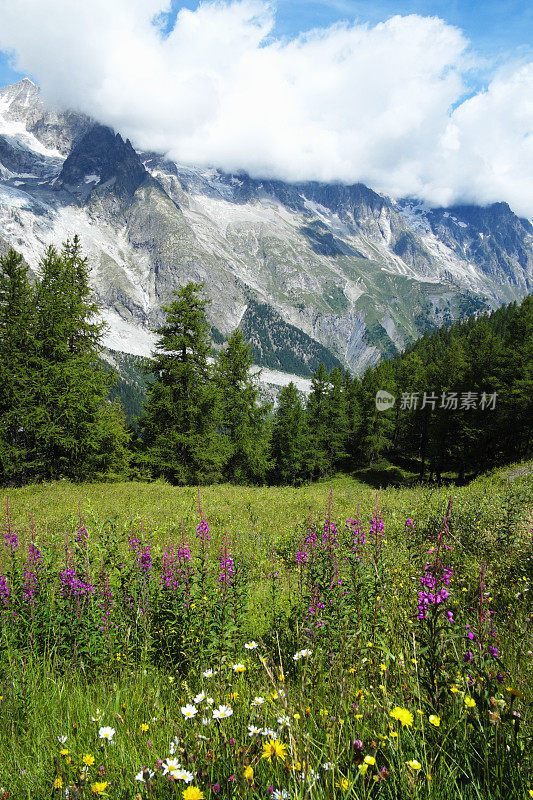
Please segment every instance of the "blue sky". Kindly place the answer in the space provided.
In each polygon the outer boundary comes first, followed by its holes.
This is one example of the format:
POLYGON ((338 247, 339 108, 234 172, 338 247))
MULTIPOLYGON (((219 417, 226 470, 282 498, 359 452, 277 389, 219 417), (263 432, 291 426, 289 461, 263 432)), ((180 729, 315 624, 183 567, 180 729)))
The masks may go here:
MULTIPOLYGON (((423 16, 437 16, 462 30, 471 43, 473 50, 486 61, 485 69, 478 69, 478 75, 472 77, 474 87, 483 84, 495 68, 509 60, 523 60, 533 55, 533 3, 526 0, 408 0, 399 3, 392 0, 276 0, 276 36, 291 37, 316 27, 325 27, 339 21, 346 20, 373 25, 395 15, 417 14, 423 16)), ((11 69, 9 55, 0 50, 0 86, 14 82, 24 76, 11 69)), ((180 3, 174 0, 169 18, 170 27, 180 8, 196 9, 200 3, 195 0, 180 3)))

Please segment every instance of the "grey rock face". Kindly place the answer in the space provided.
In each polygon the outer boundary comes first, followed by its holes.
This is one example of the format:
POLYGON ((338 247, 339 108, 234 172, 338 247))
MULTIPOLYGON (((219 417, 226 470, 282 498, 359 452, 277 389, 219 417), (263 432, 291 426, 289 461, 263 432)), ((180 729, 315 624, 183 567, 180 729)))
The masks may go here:
POLYGON ((139 153, 117 133, 75 112, 58 112, 44 106, 37 87, 26 80, 0 91, 0 243, 18 248, 34 270, 43 247, 78 233, 92 265, 92 280, 110 328, 113 348, 146 355, 155 341, 149 329, 162 322, 161 306, 172 300, 172 291, 190 280, 204 283, 210 304, 209 318, 220 339, 240 324, 252 342, 258 362, 306 376, 318 358, 359 371, 392 354, 435 325, 524 296, 533 283, 533 227, 501 202, 485 208, 469 206, 431 210, 415 200, 392 201, 363 185, 298 183, 254 179, 244 173, 229 175, 219 170, 179 165, 156 153, 139 153))

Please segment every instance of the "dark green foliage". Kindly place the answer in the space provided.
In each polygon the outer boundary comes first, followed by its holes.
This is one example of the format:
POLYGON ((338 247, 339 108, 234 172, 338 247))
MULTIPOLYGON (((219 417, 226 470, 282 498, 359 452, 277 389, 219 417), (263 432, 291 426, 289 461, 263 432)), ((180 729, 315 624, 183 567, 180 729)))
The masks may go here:
POLYGON ((226 459, 224 439, 218 429, 220 418, 220 397, 207 359, 212 353, 209 336, 210 329, 206 316, 207 301, 200 296, 202 285, 191 283, 173 293, 176 299, 168 306, 163 308, 166 314, 166 323, 155 331, 160 335, 150 368, 156 379, 150 388, 141 423, 145 450, 145 461, 154 476, 160 476, 176 484, 201 484, 217 482, 221 477, 221 470, 226 459))
POLYGON ((272 433, 272 443, 271 448, 273 463, 271 478, 273 483, 282 484, 298 485, 307 474, 310 443, 306 417, 297 389, 292 382, 287 386, 282 388, 278 398, 278 404, 275 415, 272 433))
POLYGON ((246 340, 251 346, 251 353, 254 363, 309 378, 320 363, 324 363, 327 368, 340 367, 340 362, 329 350, 295 327, 285 322, 272 307, 251 300, 239 326, 246 340))
POLYGON ((40 264, 41 276, 34 288, 30 287, 21 259, 12 250, 0 263, 2 295, 0 302, 0 313, 3 324, 0 336, 5 394, 0 412, 2 428, 0 448, 2 461, 1 480, 20 483, 29 480, 47 480, 67 477, 77 480, 101 477, 109 470, 118 475, 125 468, 127 435, 121 408, 107 402, 107 392, 112 378, 102 367, 98 357, 103 325, 94 321, 98 309, 89 286, 89 267, 86 259, 82 257, 79 240, 75 237, 72 241, 66 241, 60 253, 51 246, 46 250, 40 264))
POLYGON ((230 337, 226 345, 219 353, 215 368, 215 381, 220 393, 222 426, 222 431, 226 442, 227 460, 224 469, 224 475, 229 481, 239 483, 262 482, 268 468, 266 427, 265 419, 268 408, 258 405, 258 391, 256 387, 256 379, 251 374, 252 362, 250 347, 245 341, 241 331, 236 329, 230 337))

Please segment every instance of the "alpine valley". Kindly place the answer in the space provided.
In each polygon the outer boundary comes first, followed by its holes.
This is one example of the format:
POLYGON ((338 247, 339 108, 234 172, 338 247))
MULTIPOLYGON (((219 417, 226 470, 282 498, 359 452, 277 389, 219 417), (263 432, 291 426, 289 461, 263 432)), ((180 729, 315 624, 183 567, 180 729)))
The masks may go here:
POLYGON ((110 349, 136 355, 148 355, 156 338, 151 330, 163 321, 161 307, 171 301, 173 290, 189 281, 204 282, 215 343, 221 343, 238 325, 251 343, 255 362, 266 368, 266 381, 286 382, 281 372, 308 377, 321 361, 329 368, 339 364, 358 372, 405 347, 428 329, 523 297, 533 288, 533 225, 515 215, 506 203, 431 209, 415 199, 393 200, 361 184, 351 185, 310 183, 292 184, 175 163, 156 153, 139 152, 119 134, 76 112, 59 112, 45 106, 35 85, 26 79, 0 90, 0 253, 15 247, 35 271, 45 245, 58 244, 77 233, 92 266, 92 283, 109 329, 104 342, 110 349))

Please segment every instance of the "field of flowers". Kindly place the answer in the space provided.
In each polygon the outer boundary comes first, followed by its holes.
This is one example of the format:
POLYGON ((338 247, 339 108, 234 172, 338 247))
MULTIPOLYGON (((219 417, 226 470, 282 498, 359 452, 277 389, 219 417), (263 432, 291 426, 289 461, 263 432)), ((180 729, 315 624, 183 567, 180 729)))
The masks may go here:
POLYGON ((37 487, 5 493, 0 550, 0 800, 64 798, 280 798, 500 799, 533 797, 533 767, 531 582, 533 577, 533 469, 531 464, 487 475, 465 488, 374 491, 353 482, 322 484, 310 490, 245 490, 214 486, 192 497, 190 490, 129 486, 131 508, 109 516, 117 487, 37 487), (175 510, 170 516, 164 502, 172 495, 175 510), (147 492, 152 492, 151 513, 145 513, 147 492))

